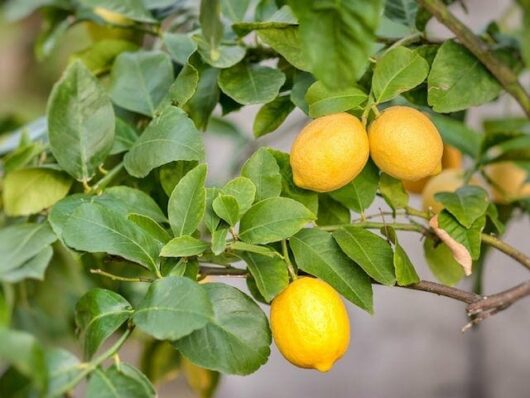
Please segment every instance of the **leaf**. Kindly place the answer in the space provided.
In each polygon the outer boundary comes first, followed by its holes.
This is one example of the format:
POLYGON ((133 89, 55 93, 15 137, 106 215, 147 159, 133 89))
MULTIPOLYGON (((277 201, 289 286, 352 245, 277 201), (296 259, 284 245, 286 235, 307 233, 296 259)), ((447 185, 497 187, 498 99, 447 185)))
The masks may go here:
POLYGON ((119 256, 142 265, 151 271, 156 273, 158 269, 158 257, 162 244, 146 233, 140 228, 116 212, 108 209, 97 203, 86 203, 80 205, 71 215, 63 230, 63 239, 68 246, 78 250, 90 252, 102 252, 119 256))
POLYGON ((464 270, 460 264, 453 259, 452 253, 446 244, 442 243, 437 244, 433 239, 427 238, 424 243, 424 254, 428 265, 435 277, 441 282, 447 285, 452 286, 459 282, 465 275, 464 270))
POLYGON ((290 239, 290 245, 296 259, 296 263, 300 269, 325 281, 332 286, 347 299, 356 305, 370 313, 373 313, 373 307, 372 290, 370 278, 354 263, 342 252, 330 233, 316 229, 304 229, 290 239))
POLYGON ((204 368, 215 370, 229 374, 247 375, 255 371, 266 362, 270 353, 271 334, 266 316, 256 303, 247 296, 235 288, 221 283, 209 283, 201 286, 207 293, 214 310, 214 316, 206 326, 179 340, 175 344, 182 354, 193 363, 204 368))
POLYGON ((218 47, 222 40, 224 28, 220 17, 221 9, 220 0, 201 0, 199 19, 202 32, 211 51, 210 58, 214 60, 219 58, 218 47))
POLYGON ((432 65, 428 80, 428 101, 435 112, 446 113, 466 109, 472 106, 477 106, 490 101, 499 95, 501 88, 497 81, 481 63, 467 49, 453 41, 446 41, 439 49, 432 65))
POLYGON ((487 218, 489 219, 499 234, 504 234, 505 232, 506 227, 504 223, 500 220, 498 211, 496 205, 492 203, 489 203, 486 213, 487 218))
POLYGON ((299 70, 308 71, 310 70, 310 65, 303 53, 301 47, 301 43, 298 26, 283 26, 285 27, 273 28, 262 28, 257 31, 258 38, 281 55, 291 64, 299 70))
POLYGON ((453 192, 440 192, 435 194, 435 199, 443 204, 445 209, 449 212, 466 228, 470 228, 475 221, 486 213, 489 204, 487 192, 483 188, 476 186, 464 186, 453 192))
POLYGON ((42 168, 27 168, 14 171, 7 174, 4 181, 3 198, 4 210, 7 216, 18 216, 29 215, 37 213, 52 206, 67 194, 72 184, 72 180, 68 176, 61 172, 52 169, 42 168))
POLYGON ((157 395, 153 386, 146 376, 142 374, 139 370, 126 363, 114 364, 109 368, 104 370, 97 368, 92 373, 86 389, 86 398, 114 398, 118 397, 137 398, 155 398, 157 395))
POLYGON ((10 283, 16 283, 26 279, 44 280, 44 275, 47 268, 53 255, 53 250, 51 246, 46 246, 38 253, 33 257, 18 267, 5 272, 0 272, 0 280, 10 283))
POLYGON ((405 251, 399 243, 396 232, 391 226, 387 226, 384 230, 386 236, 391 240, 394 245, 393 263, 396 276, 396 281, 399 286, 405 286, 418 283, 420 279, 416 272, 413 264, 405 251))
POLYGON ((238 45, 219 45, 213 52, 212 49, 208 43, 202 35, 194 35, 193 38, 198 44, 198 50, 204 61, 211 66, 222 69, 231 67, 240 62, 245 56, 247 50, 243 47, 238 45))
POLYGON ((239 234, 240 239, 249 243, 259 243, 263 244, 278 241, 287 238, 294 234, 315 218, 315 217, 308 209, 298 202, 288 198, 276 197, 272 197, 258 202, 251 207, 241 220, 239 234))
POLYGON ((208 243, 202 241, 198 239, 188 235, 184 235, 172 239, 163 247, 161 251, 160 256, 165 257, 187 257, 199 255, 203 253, 209 247, 208 243))
POLYGON ((119 14, 132 20, 139 22, 154 23, 156 21, 145 7, 141 0, 80 0, 83 5, 90 8, 101 7, 119 14))
POLYGON ((251 244, 240 241, 236 241, 230 244, 230 249, 236 251, 246 252, 253 253, 269 257, 278 256, 279 253, 267 246, 263 246, 251 244))
POLYGON ((246 161, 241 170, 241 176, 249 178, 253 182, 256 187, 255 201, 258 202, 267 198, 279 196, 282 189, 282 182, 279 168, 274 156, 269 153, 265 148, 260 148, 246 161))
POLYGON ((317 225, 322 226, 330 225, 347 224, 351 222, 351 217, 350 210, 346 207, 326 194, 319 194, 318 211, 318 216, 316 222, 317 225))
POLYGON ((204 185, 206 180, 207 168, 206 164, 200 164, 189 172, 180 181, 174 189, 169 199, 168 207, 169 221, 175 236, 190 235, 196 230, 205 213, 206 193, 204 185))
POLYGON ((346 2, 307 3, 303 0, 290 0, 288 3, 301 24, 299 28, 303 54, 310 66, 310 71, 329 88, 338 88, 351 85, 361 77, 367 64, 379 19, 382 2, 377 0, 368 3, 361 0, 354 0, 346 2))
POLYGON ((426 78, 429 72, 429 65, 425 59, 416 52, 401 46, 391 50, 386 53, 378 60, 374 70, 372 81, 372 89, 377 103, 387 102, 402 93, 410 90, 422 83, 426 78))
POLYGON ((375 280, 385 285, 393 285, 396 281, 395 277, 393 259, 393 253, 389 244, 383 239, 377 235, 360 227, 352 226, 346 226, 337 230, 333 233, 333 237, 346 255, 355 262, 370 276, 375 280))
POLYGON ((364 168, 358 176, 351 182, 338 190, 329 193, 331 197, 342 204, 358 213, 362 212, 369 207, 375 198, 379 182, 379 173, 378 169, 370 159, 364 168))
POLYGON ((168 96, 172 103, 181 107, 187 103, 194 95, 197 89, 199 81, 199 73, 192 65, 186 64, 179 73, 176 79, 169 88, 168 96))
POLYGON ((173 74, 173 69, 170 58, 166 53, 155 51, 139 51, 132 53, 128 52, 120 54, 116 59, 112 68, 111 75, 111 84, 110 91, 113 102, 124 109, 142 114, 148 116, 154 116, 155 111, 164 98, 174 79, 173 74))
POLYGON ((131 316, 133 310, 128 301, 118 294, 109 290, 98 288, 93 288, 83 295, 76 304, 75 315, 76 324, 83 334, 84 355, 86 359, 90 359, 102 344, 106 340, 131 316))
POLYGON ((188 278, 171 276, 157 280, 150 285, 146 295, 137 308, 133 316, 133 320, 136 326, 146 333, 160 340, 176 340, 188 335, 195 330, 203 328, 214 315, 208 295, 200 285, 188 278))
POLYGON ((153 383, 158 384, 162 384, 171 380, 178 376, 181 365, 181 357, 179 352, 167 341, 161 341, 152 339, 144 343, 140 363, 140 369, 149 379, 153 383))
POLYGON ((114 186, 103 191, 103 194, 95 198, 95 201, 121 214, 125 217, 132 213, 136 213, 147 216, 158 222, 167 222, 167 218, 163 213, 155 201, 148 195, 140 190, 125 186, 114 186))
POLYGON ((195 160, 199 161, 203 159, 204 155, 204 147, 201 135, 197 130, 193 123, 181 109, 172 106, 167 108, 149 124, 143 133, 130 150, 125 156, 124 163, 127 170, 132 176, 140 178, 146 177, 150 171, 157 167, 174 161, 183 160, 190 161, 195 160))
POLYGON ((43 144, 39 142, 33 142, 26 144, 21 143, 18 148, 15 149, 11 152, 5 155, 2 160, 4 171, 7 174, 15 170, 20 169, 26 166, 32 162, 38 155, 42 153, 43 149, 43 144))
POLYGON ((181 64, 186 65, 190 57, 197 49, 197 44, 189 35, 181 33, 174 33, 164 32, 162 38, 163 42, 169 53, 172 59, 181 64))
POLYGON ((240 254, 240 256, 246 263, 248 269, 255 281, 257 287, 266 302, 270 303, 274 298, 279 293, 288 286, 289 280, 286 262, 278 256, 271 256, 254 253, 246 251, 240 254))
POLYGON ((158 241, 164 244, 168 242, 171 238, 168 232, 153 219, 151 217, 136 213, 130 213, 127 218, 132 222, 141 228, 152 237, 158 241))
POLYGON ((239 207, 240 215, 243 215, 251 206, 254 201, 256 193, 256 187, 253 182, 249 178, 243 177, 236 177, 225 184, 221 191, 224 194, 233 196, 236 200, 239 207))
POLYGON ((57 240, 57 238, 47 221, 41 224, 34 224, 30 223, 22 224, 16 224, 0 229, 0 275, 14 270, 22 265, 40 253, 47 247, 57 240))
POLYGON ((128 124, 120 118, 116 118, 116 122, 115 139, 110 154, 113 155, 128 151, 134 144, 138 138, 138 134, 135 129, 128 124))
POLYGON ((215 212, 219 217, 227 222, 230 226, 234 226, 239 220, 240 211, 238 203, 235 197, 231 195, 219 194, 214 200, 212 204, 213 208, 215 212))
POLYGON ((280 127, 280 126, 294 109, 294 105, 287 94, 283 96, 279 96, 274 100, 262 106, 256 115, 253 126, 254 137, 260 137, 274 131, 280 127))
POLYGON ((407 26, 411 28, 411 30, 415 30, 416 21, 416 17, 418 10, 418 3, 414 0, 387 0, 385 4, 384 15, 393 21, 407 26))
POLYGON ((186 378, 186 380, 191 389, 201 398, 208 398, 213 397, 220 379, 220 373, 218 372, 203 368, 195 365, 185 358, 182 358, 182 368, 186 378))
POLYGON ((169 198, 173 190, 180 180, 191 170, 198 165, 198 161, 177 161, 165 165, 160 167, 159 174, 160 182, 164 191, 169 198))
POLYGON ((80 181, 87 181, 92 178, 97 167, 104 162, 112 147, 114 138, 115 120, 113 108, 110 100, 97 80, 80 61, 76 61, 69 66, 53 89, 49 99, 47 112, 48 122, 48 136, 52 153, 62 169, 80 181))
POLYGON ((87 67, 89 71, 95 75, 100 75, 106 73, 110 70, 115 59, 121 53, 128 51, 132 52, 138 50, 138 45, 129 41, 118 39, 105 39, 95 42, 88 48, 74 54, 73 55, 73 59, 79 59, 87 67))
POLYGON ((359 107, 368 100, 368 96, 359 88, 354 86, 336 89, 328 89, 321 81, 317 81, 309 87, 305 95, 305 100, 309 107, 309 113, 310 117, 315 118, 327 115, 347 111, 359 107))
POLYGON ((299 72, 294 75, 293 81, 293 85, 291 91, 290 98, 292 102, 306 114, 309 115, 309 106, 305 100, 305 96, 308 89, 315 81, 314 77, 309 73, 299 72))
POLYGON ((226 239, 228 232, 229 228, 223 225, 218 228, 212 232, 212 236, 211 249, 214 255, 218 255, 222 254, 225 250, 226 246, 226 239))
POLYGON ((478 156, 480 150, 482 138, 479 133, 471 129, 465 124, 457 120, 441 115, 434 113, 430 115, 431 119, 441 134, 444 142, 459 149, 464 153, 474 158, 478 156))
MULTIPOLYGON (((472 225, 469 229, 466 228, 460 224, 458 222, 450 213, 445 210, 439 214, 437 219, 439 224, 439 228, 447 232, 452 239, 462 244, 470 253, 473 260, 478 259, 480 254, 480 245, 481 239, 480 235, 485 225, 485 216, 479 217, 472 225)), ((451 245, 446 241, 439 235, 442 240, 451 247, 451 245)))
POLYGON ((255 104, 266 103, 270 102, 278 96, 279 92, 285 81, 285 75, 277 69, 264 66, 240 63, 230 68, 224 69, 220 72, 218 82, 221 89, 224 93, 239 103, 246 105, 255 104))
POLYGON ((75 378, 79 376, 82 371, 79 360, 77 357, 68 351, 60 348, 53 348, 45 350, 45 359, 48 370, 48 380, 47 397, 58 397, 62 396, 67 392, 75 378))
POLYGON ((230 19, 232 21, 239 21, 243 20, 250 4, 250 0, 221 0, 221 8, 223 15, 230 19))
POLYGON ((380 190, 386 202, 391 206, 393 210, 404 208, 408 205, 408 195, 403 186, 401 181, 392 177, 385 173, 382 173, 380 180, 380 190))

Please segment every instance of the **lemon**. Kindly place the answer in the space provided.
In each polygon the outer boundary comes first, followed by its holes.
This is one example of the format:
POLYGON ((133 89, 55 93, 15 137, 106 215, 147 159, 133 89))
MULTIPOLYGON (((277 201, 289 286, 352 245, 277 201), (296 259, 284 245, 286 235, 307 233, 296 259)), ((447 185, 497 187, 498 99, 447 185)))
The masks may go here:
MULTIPOLYGON (((441 161, 443 170, 452 168, 459 169, 462 167, 462 153, 456 148, 449 145, 444 144, 443 151, 442 159, 441 161)), ((427 183, 431 177, 429 176, 416 181, 410 181, 404 180, 403 184, 406 190, 413 193, 421 193, 427 183)))
POLYGON ((371 124, 368 131, 370 146, 370 153, 373 160, 382 171, 396 178, 403 180, 416 181, 428 176, 433 175, 441 171, 441 161, 443 150, 443 143, 440 135, 436 127, 426 115, 413 108, 402 106, 395 106, 385 109, 371 124))
MULTIPOLYGON (((463 171, 458 169, 446 169, 436 176, 430 178, 422 192, 423 208, 425 211, 430 210, 435 213, 439 213, 444 207, 442 203, 438 202, 435 198, 435 194, 441 192, 453 192, 464 185, 465 181, 465 176, 463 171)), ((480 181, 473 176, 468 183, 472 185, 480 185, 480 181)))
POLYGON ((294 183, 299 187, 319 192, 329 192, 340 188, 352 181, 362 170, 369 158, 369 145, 366 131, 359 119, 347 113, 338 113, 318 118, 309 123, 299 134, 293 144, 291 150, 290 163, 292 167, 294 183))
POLYGON ((530 183, 526 182, 528 174, 525 170, 517 166, 515 163, 506 161, 493 164, 485 168, 485 173, 492 183, 491 188, 493 200, 498 203, 506 204, 519 199, 530 197, 530 183))
POLYGON ((316 369, 322 372, 328 371, 338 359, 342 357, 348 348, 350 332, 348 315, 345 306, 337 292, 328 284, 320 280, 307 277, 302 277, 293 282, 273 300, 271 307, 271 326, 273 337, 278 348, 285 358, 293 364, 299 367, 316 369))

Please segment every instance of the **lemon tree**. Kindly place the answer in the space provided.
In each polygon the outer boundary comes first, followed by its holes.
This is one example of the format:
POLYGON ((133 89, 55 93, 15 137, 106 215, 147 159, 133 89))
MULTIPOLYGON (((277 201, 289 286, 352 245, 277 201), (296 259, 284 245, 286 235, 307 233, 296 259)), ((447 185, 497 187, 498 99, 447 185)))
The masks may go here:
POLYGON ((344 304, 375 315, 373 285, 434 293, 464 302, 470 328, 530 293, 528 281, 495 295, 452 287, 466 277, 481 287, 487 245, 502 252, 529 270, 530 256, 501 240, 509 220, 530 215, 530 96, 518 77, 530 68, 529 2, 520 0, 512 4, 522 15, 522 23, 511 31, 493 21, 480 37, 454 16, 448 0, 397 1, 203 0, 197 4, 168 0, 9 0, 1 7, 14 23, 38 12, 44 23, 34 51, 43 62, 75 34, 86 34, 83 47, 71 54, 51 92, 41 119, 16 126, 0 123, 0 391, 2 396, 69 397, 82 382, 86 397, 155 397, 162 383, 182 377, 198 396, 212 397, 222 374, 249 375, 268 362, 273 343, 292 365, 326 372, 348 351, 350 324, 344 304), (520 116, 488 118, 469 126, 468 109, 510 97, 520 116), (419 275, 401 240, 402 231, 418 233, 431 275, 419 275), (235 149, 230 163, 213 167, 211 138, 228 140, 235 149), (255 109, 252 131, 244 131, 227 116, 251 106, 255 109), (444 41, 434 40, 425 26, 435 18, 455 35, 444 41), (133 344, 143 352, 136 363, 121 362, 119 352, 133 344), (285 134, 292 132, 291 150, 278 151, 275 139, 285 134), (423 194, 424 209, 412 208, 409 194, 423 194), (246 289, 234 288, 229 277, 244 277, 246 289), (214 180, 218 167, 227 178, 214 180))

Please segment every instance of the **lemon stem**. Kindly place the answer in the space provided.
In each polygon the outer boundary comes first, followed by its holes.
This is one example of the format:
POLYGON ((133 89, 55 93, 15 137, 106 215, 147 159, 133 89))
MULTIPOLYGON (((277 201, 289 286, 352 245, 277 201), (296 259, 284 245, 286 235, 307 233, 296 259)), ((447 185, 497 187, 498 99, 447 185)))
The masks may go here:
POLYGON ((283 255, 285 262, 286 262, 288 271, 290 275, 292 281, 295 281, 298 277, 298 276, 290 259, 287 244, 287 240, 282 240, 282 247, 283 255))

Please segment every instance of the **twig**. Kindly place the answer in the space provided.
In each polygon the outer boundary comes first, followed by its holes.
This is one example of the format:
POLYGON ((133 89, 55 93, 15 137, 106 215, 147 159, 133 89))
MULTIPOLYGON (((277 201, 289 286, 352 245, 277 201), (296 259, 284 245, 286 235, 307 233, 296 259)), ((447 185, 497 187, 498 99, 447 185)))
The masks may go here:
POLYGON ((116 176, 120 173, 124 166, 124 165, 123 161, 122 161, 104 175, 104 177, 99 180, 95 185, 90 188, 90 191, 96 193, 100 191, 106 187, 109 183, 113 181, 116 176))
POLYGON ((287 265, 287 268, 292 281, 296 280, 298 276, 295 270, 293 265, 290 260, 289 253, 287 245, 287 241, 285 239, 283 240, 282 241, 282 250, 284 259, 287 265))
POLYGON ((419 3, 425 7, 435 18, 453 32, 460 42, 480 60, 482 64, 486 67, 505 89, 520 105, 526 114, 530 117, 530 96, 520 83, 516 74, 490 51, 487 45, 464 24, 452 14, 442 0, 419 0, 419 3))
POLYGON ((530 270, 530 257, 529 257, 517 249, 505 242, 492 235, 481 233, 481 241, 491 246, 504 253, 518 262, 525 267, 530 270))
POLYGON ((463 302, 467 304, 471 304, 483 299, 480 295, 452 287, 428 281, 420 281, 419 283, 411 285, 405 286, 397 286, 408 289, 423 291, 454 299, 463 302))
POLYGON ((90 269, 90 273, 104 276, 112 280, 118 281, 131 282, 153 282, 153 280, 149 278, 135 277, 126 277, 113 274, 100 269, 90 269))

